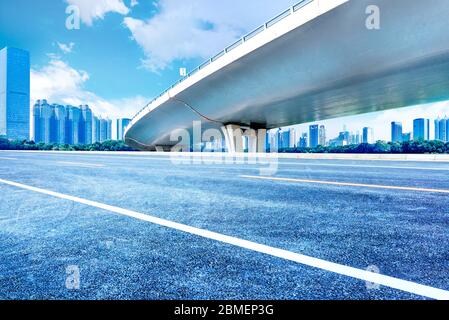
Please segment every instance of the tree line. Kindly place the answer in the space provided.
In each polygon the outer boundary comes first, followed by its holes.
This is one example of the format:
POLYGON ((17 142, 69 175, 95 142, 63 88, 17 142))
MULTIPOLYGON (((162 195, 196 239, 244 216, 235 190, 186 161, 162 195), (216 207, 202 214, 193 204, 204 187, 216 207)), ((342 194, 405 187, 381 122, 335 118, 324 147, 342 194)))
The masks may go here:
MULTIPOLYGON (((304 148, 300 147, 294 148, 285 148, 279 149, 279 153, 337 153, 370 154, 449 154, 449 142, 445 142, 436 140, 428 141, 417 141, 395 142, 396 143, 380 141, 373 144, 357 144, 342 146, 320 146, 313 148, 304 148)), ((50 144, 40 143, 36 143, 32 141, 11 141, 4 138, 0 138, 0 150, 27 150, 56 151, 139 151, 127 145, 122 141, 117 141, 111 140, 100 143, 100 142, 84 145, 80 144, 74 145, 51 143, 50 144)))
POLYGON ((111 140, 103 142, 98 142, 91 144, 78 144, 74 145, 53 143, 48 144, 42 143, 36 143, 33 141, 29 141, 25 140, 21 141, 11 141, 7 139, 0 138, 0 150, 23 150, 46 151, 137 151, 124 143, 124 141, 115 141, 111 140))
POLYGON ((286 153, 331 153, 376 154, 449 154, 449 142, 445 142, 436 140, 429 141, 417 140, 418 141, 394 142, 390 142, 378 141, 373 144, 366 144, 366 143, 341 146, 320 146, 313 148, 284 148, 279 150, 279 152, 286 153))

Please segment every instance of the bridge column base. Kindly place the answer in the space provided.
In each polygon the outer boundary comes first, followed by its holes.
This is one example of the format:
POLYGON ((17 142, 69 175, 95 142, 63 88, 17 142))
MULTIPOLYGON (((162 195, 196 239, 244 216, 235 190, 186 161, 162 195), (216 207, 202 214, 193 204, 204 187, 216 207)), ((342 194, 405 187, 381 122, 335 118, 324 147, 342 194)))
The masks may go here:
POLYGON ((229 153, 242 153, 243 151, 242 130, 240 126, 236 125, 226 125, 226 126, 222 128, 223 133, 225 138, 225 142, 226 148, 229 153))
POLYGON ((266 153, 266 137, 267 129, 260 129, 256 130, 252 129, 248 129, 243 132, 242 128, 237 125, 226 125, 222 130, 225 138, 225 142, 226 148, 229 153, 243 153, 243 144, 242 137, 248 137, 248 153, 266 153))

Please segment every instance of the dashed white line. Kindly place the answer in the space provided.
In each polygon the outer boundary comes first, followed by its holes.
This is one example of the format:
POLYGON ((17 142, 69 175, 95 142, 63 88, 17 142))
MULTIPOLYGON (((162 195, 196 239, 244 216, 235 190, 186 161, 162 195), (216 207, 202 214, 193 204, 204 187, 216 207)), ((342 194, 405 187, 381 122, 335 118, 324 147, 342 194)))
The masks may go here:
POLYGON ((63 161, 59 161, 56 163, 61 165, 68 166, 73 166, 82 167, 97 168, 101 168, 105 166, 101 164, 88 163, 74 162, 63 161))
POLYGON ((0 157, 0 160, 10 160, 14 161, 19 160, 17 158, 7 157, 0 157))
POLYGON ((372 283, 373 283, 414 294, 430 298, 444 300, 449 300, 449 291, 396 278, 340 264, 273 247, 242 239, 178 223, 130 210, 109 205, 85 199, 27 185, 8 180, 0 179, 0 183, 19 188, 82 204, 116 213, 125 216, 152 223, 161 226, 209 239, 279 258, 295 262, 312 267, 342 275, 372 283))

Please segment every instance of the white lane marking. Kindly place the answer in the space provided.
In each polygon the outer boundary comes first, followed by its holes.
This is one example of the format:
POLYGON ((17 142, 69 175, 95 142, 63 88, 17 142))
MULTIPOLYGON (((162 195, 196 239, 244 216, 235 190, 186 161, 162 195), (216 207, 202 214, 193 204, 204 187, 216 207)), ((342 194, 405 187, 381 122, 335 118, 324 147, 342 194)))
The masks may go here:
POLYGON ((412 191, 434 193, 449 193, 449 189, 434 189, 414 187, 390 186, 386 185, 366 184, 340 182, 329 181, 303 179, 267 177, 259 176, 241 175, 240 177, 242 178, 256 180, 279 181, 281 182, 304 183, 341 186, 361 187, 381 189, 390 189, 397 190, 412 191))
POLYGON ((287 260, 334 273, 396 289, 410 293, 434 299, 449 300, 449 291, 428 286, 397 278, 347 266, 289 251, 222 234, 182 224, 137 212, 81 198, 51 191, 11 181, 0 179, 0 183, 70 201, 116 213, 125 216, 152 223, 161 226, 209 239, 257 252, 287 260))
MULTIPOLYGON (((403 169, 410 170, 445 171, 449 171, 449 167, 445 168, 437 167, 397 166, 379 165, 369 165, 347 164, 337 164, 327 163, 329 164, 319 163, 295 162, 278 161, 278 162, 279 166, 286 165, 311 166, 320 167, 320 166, 327 167, 345 167, 383 169, 403 169)), ((124 156, 104 155, 105 158, 110 159, 119 159, 123 160, 125 159, 140 160, 163 161, 176 161, 180 162, 184 161, 188 162, 185 164, 191 164, 187 161, 192 161, 193 164, 200 164, 204 163, 219 164, 222 158, 195 158, 183 157, 163 158, 144 156, 140 157, 124 156), (199 163, 195 163, 196 160, 199 163)), ((251 160, 259 161, 259 164, 263 165, 273 161, 277 161, 278 160, 272 159, 268 159, 262 158, 260 159, 254 158, 251 160)), ((244 159, 242 160, 237 160, 242 163, 236 163, 244 165, 247 164, 244 159)), ((90 157, 94 157, 94 155, 87 155, 90 157)), ((81 155, 74 155, 72 156, 83 156, 81 155)))
POLYGON ((16 158, 6 157, 0 157, 1 160, 11 160, 15 161, 19 159, 16 158))
MULTIPOLYGON (((445 168, 439 167, 400 166, 378 165, 347 164, 327 163, 315 163, 301 162, 283 161, 267 158, 261 158, 256 161, 260 161, 260 165, 266 164, 272 161, 278 161, 279 165, 284 165, 282 164, 291 165, 311 166, 340 167, 369 168, 391 169, 421 170, 434 171, 449 171, 449 167, 445 168)), ((67 155, 77 157, 92 157, 96 159, 100 159, 103 157, 109 159, 151 160, 154 161, 189 161, 187 160, 209 163, 216 164, 222 158, 214 158, 192 157, 188 156, 184 157, 170 157, 169 153, 167 157, 155 156, 149 156, 109 155, 105 154, 99 155, 80 154, 72 153, 74 154, 65 153, 62 155, 67 155)), ((406 160, 392 160, 388 159, 376 160, 369 159, 365 160, 339 159, 337 160, 342 161, 395 161, 400 162, 406 160)), ((61 156, 59 154, 53 153, 44 153, 47 155, 61 156)), ((318 159, 318 161, 334 161, 329 159, 318 159)), ((243 158, 242 163, 236 163, 238 164, 246 164, 243 158)), ((193 163, 197 165, 202 163, 193 163)), ((223 153, 223 157, 227 156, 223 153)), ((32 151, 27 153, 33 153, 32 151)))
POLYGON ((75 162, 61 161, 56 162, 61 165, 71 166, 86 167, 97 168, 101 168, 105 166, 101 164, 87 163, 75 162))
POLYGON ((430 167, 420 167, 402 166, 372 165, 368 165, 346 164, 323 164, 317 163, 285 162, 279 162, 280 165, 284 164, 293 165, 316 166, 340 167, 344 167, 367 168, 372 168, 395 169, 400 169, 419 170, 442 171, 449 171, 449 166, 448 168, 430 167))

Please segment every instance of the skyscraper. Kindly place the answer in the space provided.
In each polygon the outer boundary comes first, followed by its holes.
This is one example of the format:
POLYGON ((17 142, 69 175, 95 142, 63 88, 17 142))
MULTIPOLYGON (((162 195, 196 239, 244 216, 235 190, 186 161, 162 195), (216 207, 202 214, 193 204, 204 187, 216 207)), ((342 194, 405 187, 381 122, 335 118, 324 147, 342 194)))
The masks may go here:
POLYGON ((48 104, 47 100, 42 100, 40 106, 40 140, 37 142, 43 142, 47 144, 51 142, 51 129, 54 119, 54 115, 52 107, 48 104))
POLYGON ((434 120, 434 131, 435 129, 434 134, 435 140, 444 140, 440 138, 440 125, 439 127, 440 122, 440 118, 434 120))
POLYGON ((415 119, 413 122, 413 140, 429 140, 430 138, 429 134, 430 130, 430 120, 428 119, 418 118, 420 119, 415 119))
POLYGON ((79 136, 79 124, 81 115, 81 111, 77 108, 72 106, 67 106, 66 109, 66 131, 65 129, 66 138, 65 140, 67 144, 78 144, 80 143, 79 136))
POLYGON ((65 140, 66 134, 65 135, 67 117, 66 109, 64 106, 55 104, 53 105, 54 119, 54 124, 52 128, 53 134, 52 141, 56 143, 63 144, 67 142, 65 140))
POLYGON ((100 142, 100 120, 98 117, 94 116, 93 118, 92 135, 92 141, 93 143, 100 142))
POLYGON ((324 125, 321 125, 319 128, 319 145, 324 146, 326 146, 326 130, 324 125))
POLYGON ((91 110, 88 105, 81 105, 80 108, 79 130, 79 143, 84 144, 91 144, 92 142, 92 125, 93 115, 91 110))
POLYGON ((4 136, 9 139, 18 140, 30 139, 30 61, 29 52, 14 48, 5 48, 0 51, 0 136, 4 136))
POLYGON ((131 119, 123 118, 121 119, 117 119, 116 124, 116 139, 119 140, 124 140, 124 133, 127 126, 128 126, 131 121, 131 119))
POLYGON ((103 141, 111 140, 111 133, 112 125, 112 121, 108 119, 104 119, 100 117, 99 119, 100 135, 100 142, 105 142, 103 141))
POLYGON ((374 133, 373 129, 368 127, 364 127, 363 130, 363 137, 362 141, 363 143, 367 143, 371 144, 374 143, 374 133))
POLYGON ((402 127, 402 123, 400 122, 391 122, 391 141, 394 142, 402 142, 402 134, 403 136, 402 127))
POLYGON ((442 119, 435 120, 435 134, 437 135, 435 138, 436 140, 440 140, 445 142, 449 141, 449 119, 445 117, 446 118, 442 119), (438 132, 437 131, 438 128, 438 132))
POLYGON ((282 130, 280 128, 277 133, 278 137, 278 148, 282 149, 283 148, 289 148, 290 146, 290 129, 286 130, 282 130))
POLYGON ((319 142, 319 126, 317 125, 310 125, 309 128, 309 140, 310 138, 309 146, 312 148, 314 148, 318 146, 319 142))
POLYGON ((295 148, 296 146, 296 130, 295 128, 291 128, 289 134, 290 132, 289 141, 289 147, 291 148, 295 148))

